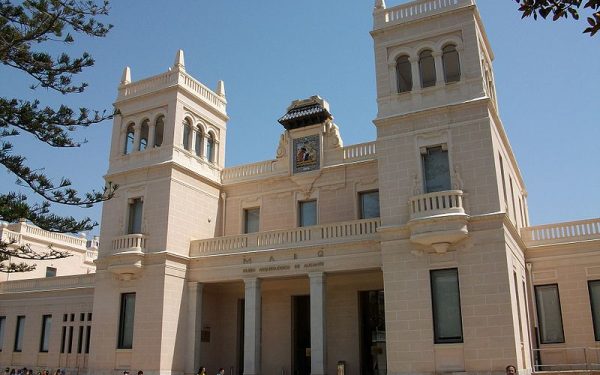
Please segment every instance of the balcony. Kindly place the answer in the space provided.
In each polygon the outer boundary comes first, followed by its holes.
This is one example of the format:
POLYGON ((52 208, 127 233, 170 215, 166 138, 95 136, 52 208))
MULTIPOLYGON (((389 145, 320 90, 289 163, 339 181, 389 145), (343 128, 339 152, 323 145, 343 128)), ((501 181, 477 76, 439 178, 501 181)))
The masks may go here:
POLYGON ((279 249, 329 244, 376 239, 376 231, 380 224, 380 219, 372 219, 358 220, 282 230, 270 231, 192 241, 190 245, 190 256, 195 257, 230 254, 275 248, 279 249))
POLYGON ((386 9, 385 8, 376 10, 375 14, 374 25, 375 30, 383 28, 387 26, 405 23, 436 15, 457 9, 474 5, 474 0, 417 0, 386 9))
POLYGON ((117 237, 113 239, 112 244, 112 249, 115 253, 136 252, 144 252, 146 246, 146 242, 147 236, 140 234, 128 234, 128 235, 117 237))
POLYGON ((116 257, 111 262, 108 269, 122 280, 130 280, 142 270, 142 259, 146 250, 146 244, 147 236, 143 234, 129 234, 123 236, 117 237, 112 240, 112 249, 116 257))
POLYGON ((451 190, 424 194, 412 197, 409 201, 410 219, 408 223, 411 231, 411 241, 418 244, 423 245, 433 250, 437 253, 445 253, 451 245, 467 238, 468 234, 467 224, 468 216, 465 212, 464 203, 464 193, 460 190, 451 190))

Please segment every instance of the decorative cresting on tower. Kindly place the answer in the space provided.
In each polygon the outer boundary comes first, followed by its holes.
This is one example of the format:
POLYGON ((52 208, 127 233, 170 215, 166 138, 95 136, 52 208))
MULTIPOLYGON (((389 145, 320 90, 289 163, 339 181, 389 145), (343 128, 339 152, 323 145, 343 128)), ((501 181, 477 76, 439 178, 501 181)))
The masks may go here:
POLYGON ((109 169, 105 178, 120 185, 116 198, 104 204, 102 227, 101 259, 118 254, 118 261, 107 261, 110 270, 124 277, 130 277, 142 268, 142 254, 167 250, 186 256, 190 239, 213 237, 218 226, 221 174, 224 164, 227 114, 224 83, 219 81, 214 92, 186 72, 183 51, 178 50, 173 65, 167 72, 137 81, 132 81, 130 67, 124 69, 115 106, 119 113, 114 119, 109 169))

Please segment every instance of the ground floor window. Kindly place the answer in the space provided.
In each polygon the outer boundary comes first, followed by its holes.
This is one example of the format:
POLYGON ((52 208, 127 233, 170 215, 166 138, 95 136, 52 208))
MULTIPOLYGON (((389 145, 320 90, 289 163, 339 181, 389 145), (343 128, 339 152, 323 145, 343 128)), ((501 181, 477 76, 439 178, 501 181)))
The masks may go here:
POLYGON ((535 293, 541 343, 543 344, 560 343, 565 343, 564 336, 562 319, 558 286, 557 284, 551 284, 547 285, 541 285, 535 286, 535 293))
POLYGON ((589 292, 593 323, 595 339, 596 341, 600 341, 600 280, 588 281, 588 288, 589 292))
POLYGON ((16 331, 15 336, 14 348, 14 352, 22 352, 23 338, 25 326, 25 316, 18 316, 17 319, 16 331))
POLYGON ((48 352, 50 332, 51 330, 51 325, 52 315, 43 315, 42 320, 42 329, 40 343, 40 352, 48 352))
POLYGON ((360 364, 362 375, 382 375, 386 374, 387 367, 386 362, 386 342, 385 319, 384 290, 376 290, 374 291, 361 291, 359 295, 360 311, 360 353, 361 357, 360 364))
POLYGON ((459 343, 463 342, 462 322, 461 314, 458 269, 452 268, 453 269, 432 270, 430 274, 431 278, 432 308, 433 312, 434 334, 434 341, 436 344, 449 343, 459 343))
POLYGON ((134 318, 135 308, 135 301, 136 293, 123 293, 121 296, 121 300, 120 319, 119 326, 118 345, 118 349, 131 349, 133 341, 134 318))

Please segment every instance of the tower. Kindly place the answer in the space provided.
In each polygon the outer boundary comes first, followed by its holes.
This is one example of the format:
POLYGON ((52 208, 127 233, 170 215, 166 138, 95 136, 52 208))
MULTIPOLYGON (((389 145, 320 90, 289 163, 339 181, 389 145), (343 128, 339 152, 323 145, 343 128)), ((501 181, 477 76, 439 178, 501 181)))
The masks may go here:
POLYGON ((383 0, 376 0, 372 36, 374 41, 378 112, 376 120, 382 227, 381 241, 386 299, 386 326, 388 334, 399 339, 388 341, 388 373, 446 372, 453 371, 482 372, 501 371, 507 363, 516 363, 518 368, 531 368, 526 320, 524 247, 520 243, 519 229, 527 224, 524 184, 499 116, 491 66, 493 54, 474 0, 418 0, 388 8, 383 0), (499 351, 506 353, 502 363, 496 359, 499 351), (431 290, 431 296, 418 290, 431 290))
POLYGON ((96 317, 94 329, 103 333, 95 335, 92 344, 107 348, 115 347, 114 354, 90 357, 91 371, 109 368, 156 368, 182 371, 185 320, 185 278, 190 240, 216 236, 220 229, 221 171, 224 165, 227 115, 224 85, 220 80, 214 92, 186 73, 183 51, 179 50, 173 65, 167 72, 138 81, 132 81, 129 66, 124 71, 115 104, 118 113, 115 117, 112 132, 109 168, 105 179, 119 186, 115 197, 103 205, 100 253, 97 271, 94 311, 96 317), (128 326, 128 316, 133 314, 137 329, 128 326), (139 351, 129 351, 134 340, 139 351))

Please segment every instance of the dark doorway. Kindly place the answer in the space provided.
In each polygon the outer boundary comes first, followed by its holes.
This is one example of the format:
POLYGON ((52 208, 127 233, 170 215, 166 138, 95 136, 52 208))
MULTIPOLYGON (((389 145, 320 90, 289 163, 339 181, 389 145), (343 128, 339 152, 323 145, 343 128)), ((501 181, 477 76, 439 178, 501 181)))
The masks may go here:
POLYGON ((238 375, 243 375, 244 369, 244 349, 245 311, 245 299, 238 299, 238 313, 237 319, 238 323, 237 325, 238 329, 237 336, 237 361, 238 375))
POLYGON ((384 293, 382 289, 375 291, 363 291, 359 293, 360 318, 360 359, 361 375, 384 375, 387 373, 386 352, 385 321, 385 316, 384 293))
POLYGON ((310 375, 311 371, 310 342, 310 296, 292 296, 292 339, 293 361, 292 367, 293 369, 293 375, 310 375))

